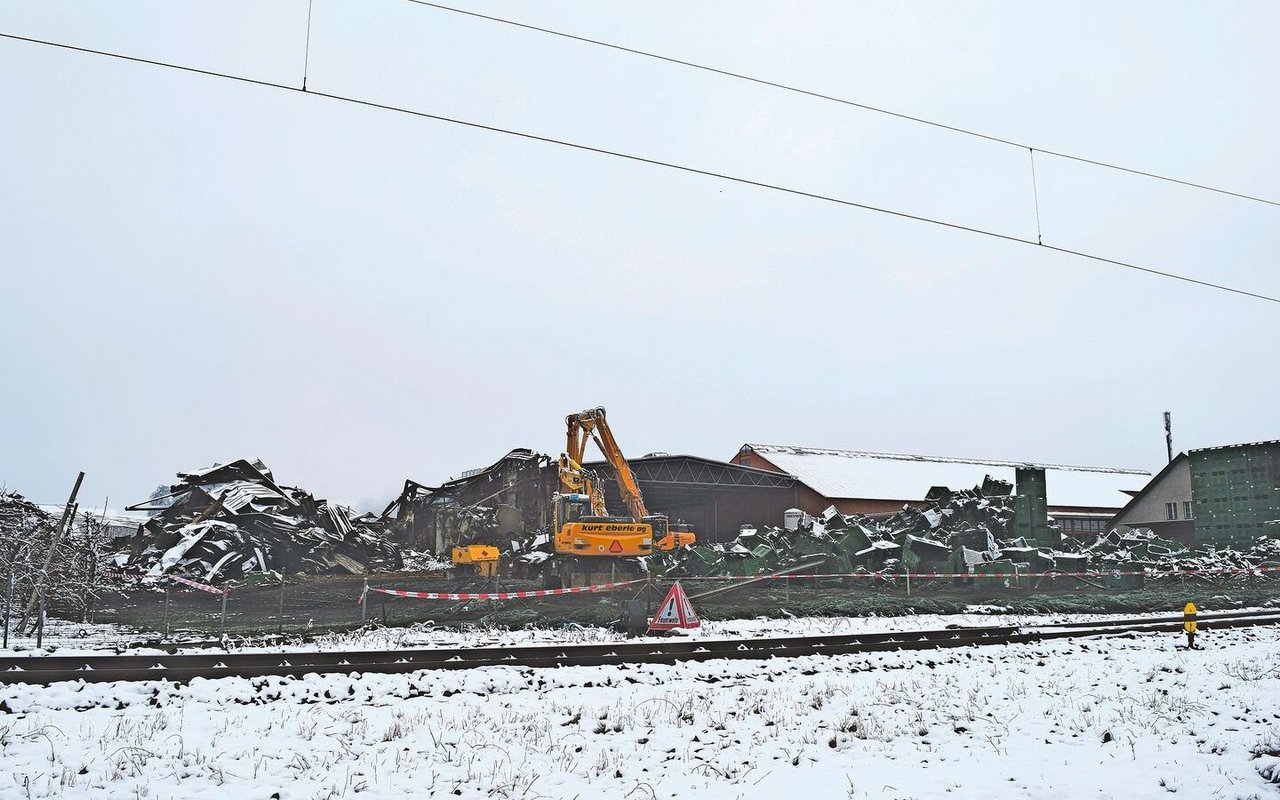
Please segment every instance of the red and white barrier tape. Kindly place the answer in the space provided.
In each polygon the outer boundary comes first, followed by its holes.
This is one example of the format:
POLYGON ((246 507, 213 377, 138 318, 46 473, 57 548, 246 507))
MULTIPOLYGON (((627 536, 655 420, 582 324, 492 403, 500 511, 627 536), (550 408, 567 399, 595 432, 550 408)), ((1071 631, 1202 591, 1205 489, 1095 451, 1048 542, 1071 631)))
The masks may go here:
POLYGON ((181 576, 175 575, 168 575, 167 577, 177 582, 201 591, 217 595, 224 595, 228 590, 224 588, 219 588, 206 584, 197 582, 181 576))
POLYGON ((576 593, 584 593, 608 590, 644 582, 646 578, 634 580, 568 588, 505 592, 479 593, 420 592, 394 589, 367 587, 358 603, 363 602, 365 593, 378 593, 391 596, 421 599, 452 600, 481 600, 543 597, 576 593))
MULTIPOLYGON (((743 581, 799 579, 857 578, 905 579, 908 575, 912 579, 967 578, 995 578, 1016 576, 1013 572, 963 573, 941 572, 883 573, 859 572, 851 573, 768 574, 737 576, 684 576, 659 578, 665 581, 743 581)), ((1251 574, 1280 571, 1280 566, 1257 566, 1250 567, 1168 571, 1125 571, 1121 570, 1025 572, 1015 573, 1018 578, 1062 577, 1095 578, 1143 576, 1153 578, 1210 576, 1240 574, 1251 574)))

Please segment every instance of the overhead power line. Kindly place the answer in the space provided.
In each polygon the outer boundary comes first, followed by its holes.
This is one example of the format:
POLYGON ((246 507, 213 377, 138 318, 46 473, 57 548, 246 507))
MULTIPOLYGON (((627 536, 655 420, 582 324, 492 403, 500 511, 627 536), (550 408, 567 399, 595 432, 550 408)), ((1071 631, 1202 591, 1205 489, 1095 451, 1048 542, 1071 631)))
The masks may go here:
POLYGON ((1050 245, 1012 235, 799 189, 657 159, 426 112, 360 98, 308 89, 292 85, 178 64, 0 32, 0 38, 164 68, 281 90, 307 96, 319 97, 363 107, 380 109, 479 130, 709 177, 731 182, 930 224, 1045 249, 1178 281, 1280 304, 1280 298, 1093 254, 1050 245))
POLYGON ((1069 160, 1260 203, 1280 207, 1279 201, 1220 188, 1143 170, 1023 143, 1017 141, 892 110, 750 75, 588 37, 424 0, 406 0, 414 4, 609 49, 781 90, 893 117, 907 121, 1069 160))

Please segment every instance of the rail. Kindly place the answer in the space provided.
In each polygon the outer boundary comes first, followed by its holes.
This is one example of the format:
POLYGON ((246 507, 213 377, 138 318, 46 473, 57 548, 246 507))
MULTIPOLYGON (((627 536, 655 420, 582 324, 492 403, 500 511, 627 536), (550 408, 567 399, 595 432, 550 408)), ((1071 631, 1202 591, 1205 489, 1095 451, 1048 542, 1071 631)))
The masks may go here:
MULTIPOLYGON (((669 639, 594 645, 545 645, 502 648, 445 648, 381 651, 121 655, 105 656, 41 656, 0 658, 0 684, 48 684, 61 681, 91 682, 161 680, 180 682, 196 678, 298 676, 313 673, 403 673, 435 669, 457 670, 491 666, 533 667, 592 666, 643 663, 669 664, 716 659, 757 659, 1038 642, 1052 639, 1181 631, 1183 616, 1055 623, 1030 626, 990 626, 777 638, 695 639, 669 639)), ((1199 615, 1200 631, 1280 624, 1280 610, 1199 615)))

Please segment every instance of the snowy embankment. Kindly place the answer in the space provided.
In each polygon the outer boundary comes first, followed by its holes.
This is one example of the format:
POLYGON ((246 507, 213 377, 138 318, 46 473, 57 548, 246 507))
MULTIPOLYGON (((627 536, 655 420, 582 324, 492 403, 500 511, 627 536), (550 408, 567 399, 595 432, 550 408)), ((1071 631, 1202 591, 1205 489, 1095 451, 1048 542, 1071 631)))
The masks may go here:
MULTIPOLYGON (((641 641, 609 628, 572 625, 553 628, 509 628, 479 625, 440 628, 429 622, 399 627, 379 627, 307 637, 228 637, 224 647, 230 652, 261 652, 376 650, 446 647, 508 647, 551 644, 592 644, 641 641)), ((1031 628, 1063 622, 1080 622, 1119 619, 1168 619, 1181 617, 1181 606, 1163 613, 1071 614, 1006 614, 999 607, 973 606, 968 614, 919 614, 875 617, 767 618, 703 621, 699 629, 672 632, 692 640, 855 634, 891 631, 936 630, 952 627, 1022 626, 1031 628)), ((154 641, 156 634, 140 633, 119 625, 92 625, 50 619, 42 649, 36 649, 34 637, 13 637, 9 650, 0 649, 2 656, 77 655, 102 655, 124 652, 143 654, 162 650, 137 644, 141 641, 154 641)), ((1272 608, 1206 605, 1200 614, 1276 610, 1272 608)), ((177 637, 165 645, 164 652, 210 652, 207 646, 186 646, 177 637)))
POLYGON ((626 798, 677 797, 1025 797, 1044 798, 1271 797, 1277 793, 1268 776, 1280 780, 1280 629, 1261 628, 1204 633, 1202 651, 1179 650, 1180 636, 1162 634, 937 651, 653 666, 543 669, 492 668, 411 675, 199 680, 183 688, 161 683, 5 687, 0 730, 0 796, 45 797, 414 797, 626 798))

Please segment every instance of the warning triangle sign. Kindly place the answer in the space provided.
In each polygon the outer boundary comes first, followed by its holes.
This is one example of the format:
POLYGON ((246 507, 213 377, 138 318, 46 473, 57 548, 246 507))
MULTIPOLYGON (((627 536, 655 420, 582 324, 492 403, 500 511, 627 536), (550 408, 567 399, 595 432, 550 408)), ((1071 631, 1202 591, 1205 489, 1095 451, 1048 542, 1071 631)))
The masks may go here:
POLYGON ((616 539, 612 541, 609 547, 609 552, 617 553, 622 551, 622 547, 619 540, 616 539))
POLYGON ((669 630, 677 628, 696 628, 700 626, 700 621, 680 583, 675 582, 660 605, 658 611, 649 624, 649 630, 669 630))

